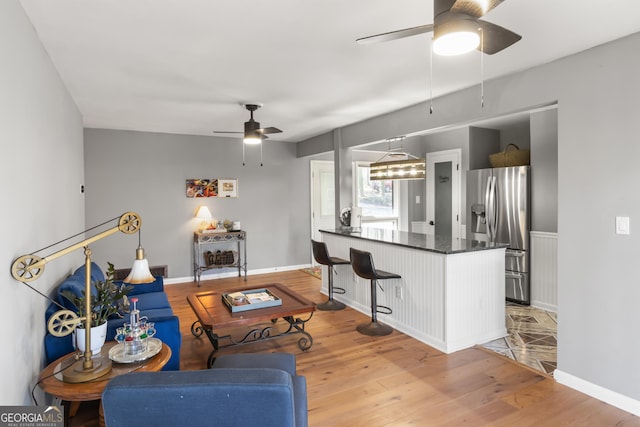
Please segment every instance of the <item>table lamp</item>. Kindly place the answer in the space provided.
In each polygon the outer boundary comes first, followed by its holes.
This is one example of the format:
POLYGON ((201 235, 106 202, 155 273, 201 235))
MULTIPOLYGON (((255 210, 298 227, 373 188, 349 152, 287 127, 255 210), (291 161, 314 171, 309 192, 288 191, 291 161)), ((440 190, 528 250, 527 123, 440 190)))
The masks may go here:
POLYGON ((208 232, 206 231, 214 229, 212 222, 213 217, 208 207, 206 206, 200 206, 196 214, 196 218, 200 219, 199 230, 201 232, 208 232))

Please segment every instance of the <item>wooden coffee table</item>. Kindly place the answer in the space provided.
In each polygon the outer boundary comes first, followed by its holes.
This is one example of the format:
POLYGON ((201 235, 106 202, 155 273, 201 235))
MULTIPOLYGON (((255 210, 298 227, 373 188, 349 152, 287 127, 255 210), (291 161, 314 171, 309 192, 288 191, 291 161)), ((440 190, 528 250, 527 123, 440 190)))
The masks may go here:
POLYGON ((314 303, 310 301, 279 283, 252 286, 239 287, 196 293, 188 296, 187 299, 198 319, 191 325, 191 333, 198 338, 204 332, 211 342, 213 349, 208 358, 207 366, 211 367, 215 359, 216 352, 221 348, 252 343, 259 341, 268 340, 294 334, 300 334, 304 335, 298 341, 299 348, 304 351, 308 350, 313 344, 312 336, 305 330, 305 323, 310 320, 316 307, 314 303), (252 289, 267 289, 282 300, 282 305, 233 313, 222 300, 222 294, 249 290, 252 289), (249 326, 253 328, 240 339, 234 339, 231 334, 221 335, 216 331, 220 329, 240 327, 238 326, 249 326), (275 326, 280 317, 287 323, 286 330, 282 331, 275 326), (295 316, 302 314, 309 314, 308 318, 303 320, 295 316), (258 323, 270 322, 267 326, 258 323), (223 340, 228 342, 223 345, 219 342, 223 340))
MULTIPOLYGON (((69 413, 64 416, 73 416, 81 401, 88 401, 101 400, 102 393, 108 382, 115 377, 132 372, 150 372, 159 371, 164 367, 171 357, 171 349, 163 343, 162 348, 158 354, 145 361, 133 363, 123 364, 113 362, 111 371, 102 377, 83 383, 66 383, 62 381, 61 371, 76 361, 76 353, 71 353, 60 358, 48 365, 39 375, 38 384, 42 390, 70 404, 69 413)), ((104 345, 98 357, 107 360, 109 351, 118 342, 112 341, 104 345)), ((99 410, 99 425, 104 427, 104 421, 101 404, 99 410)))

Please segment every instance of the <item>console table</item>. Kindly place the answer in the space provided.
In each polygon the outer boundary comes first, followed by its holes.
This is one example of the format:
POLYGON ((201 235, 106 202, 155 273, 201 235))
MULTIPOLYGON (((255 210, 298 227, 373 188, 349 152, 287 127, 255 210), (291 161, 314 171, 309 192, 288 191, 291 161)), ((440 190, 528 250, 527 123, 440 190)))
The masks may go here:
POLYGON ((247 281, 246 231, 232 231, 226 232, 204 233, 196 231, 193 237, 193 258, 194 280, 200 288, 201 272, 213 269, 217 269, 233 267, 238 269, 238 277, 242 277, 242 271, 244 271, 244 280, 247 281), (217 246, 221 244, 228 244, 231 243, 237 243, 237 249, 236 256, 232 263, 206 265, 204 257, 205 249, 208 245, 212 245, 217 246))

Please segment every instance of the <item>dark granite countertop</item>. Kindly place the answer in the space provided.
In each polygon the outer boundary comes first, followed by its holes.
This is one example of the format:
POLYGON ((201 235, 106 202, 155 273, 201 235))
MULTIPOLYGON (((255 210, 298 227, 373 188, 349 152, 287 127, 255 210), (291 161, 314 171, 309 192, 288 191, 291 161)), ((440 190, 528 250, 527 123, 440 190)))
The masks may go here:
POLYGON ((348 229, 330 229, 318 230, 323 233, 329 233, 341 236, 373 241, 415 249, 429 251, 444 254, 451 254, 505 248, 509 246, 507 244, 497 243, 490 243, 474 240, 445 238, 440 236, 435 236, 417 233, 374 228, 364 228, 360 231, 352 231, 348 229))

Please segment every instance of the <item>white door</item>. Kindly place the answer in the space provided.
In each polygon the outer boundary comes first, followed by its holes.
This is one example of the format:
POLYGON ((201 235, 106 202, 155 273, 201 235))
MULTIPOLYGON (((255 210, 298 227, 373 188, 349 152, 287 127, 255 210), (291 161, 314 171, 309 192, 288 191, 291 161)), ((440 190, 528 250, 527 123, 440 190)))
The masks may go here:
MULTIPOLYGON (((321 241, 321 236, 318 230, 323 229, 331 229, 335 228, 335 206, 334 163, 331 161, 317 161, 311 160, 311 239, 321 241)), ((313 263, 313 255, 311 258, 313 263)))
POLYGON ((427 181, 426 188, 427 197, 426 228, 427 234, 434 235, 450 236, 455 239, 459 237, 461 184, 461 173, 460 169, 461 155, 461 149, 455 149, 426 154, 427 181))

